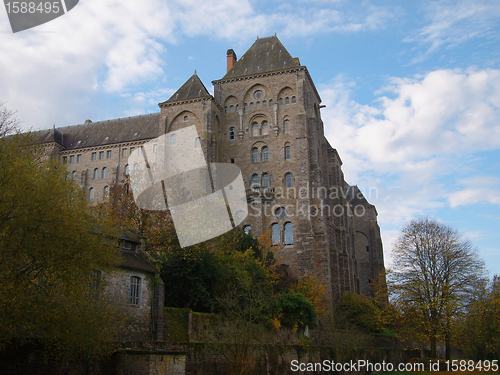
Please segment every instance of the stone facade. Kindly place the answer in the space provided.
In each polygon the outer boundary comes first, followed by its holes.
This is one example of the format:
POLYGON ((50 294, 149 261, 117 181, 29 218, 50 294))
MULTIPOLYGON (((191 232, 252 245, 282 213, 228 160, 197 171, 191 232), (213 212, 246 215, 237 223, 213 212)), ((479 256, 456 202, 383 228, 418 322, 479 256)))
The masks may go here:
POLYGON ((321 118, 321 99, 306 67, 290 55, 276 36, 258 39, 239 61, 233 50, 228 50, 227 59, 228 72, 223 78, 212 82, 214 86, 214 96, 210 95, 196 73, 168 100, 159 104, 160 113, 96 122, 88 120, 84 124, 54 129, 43 133, 44 141, 66 166, 69 173, 93 201, 105 200, 111 186, 127 179, 129 168, 127 158, 131 150, 165 133, 172 133, 184 127, 195 125, 199 136, 206 161, 234 163, 241 168, 247 191, 249 215, 241 227, 257 236, 269 230, 278 249, 276 257, 279 263, 288 265, 291 273, 299 278, 306 274, 312 274, 326 285, 330 299, 334 302, 345 292, 371 293, 370 285, 384 267, 382 247, 375 206, 369 204, 357 187, 347 184, 342 173, 342 162, 337 152, 325 138, 323 122, 321 118))

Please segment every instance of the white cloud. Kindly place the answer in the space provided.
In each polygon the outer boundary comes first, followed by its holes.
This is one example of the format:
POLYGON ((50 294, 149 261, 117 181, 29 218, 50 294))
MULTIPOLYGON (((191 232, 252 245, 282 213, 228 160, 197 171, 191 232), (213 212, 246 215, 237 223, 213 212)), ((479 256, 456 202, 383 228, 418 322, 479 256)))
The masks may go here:
POLYGON ((452 208, 480 203, 488 203, 500 206, 500 178, 491 176, 476 176, 474 177, 460 180, 457 184, 464 186, 464 189, 449 194, 448 200, 452 208))
POLYGON ((428 3, 424 3, 423 11, 428 21, 427 25, 418 30, 416 34, 405 39, 408 42, 416 42, 427 45, 430 45, 425 53, 414 59, 413 63, 420 61, 443 46, 447 46, 452 47, 477 38, 495 38, 494 31, 498 24, 498 19, 500 15, 500 5, 497 0, 478 0, 473 2, 466 0, 458 1, 436 1, 428 3))
POLYGON ((318 86, 327 108, 322 111, 326 134, 333 146, 339 149, 341 157, 349 159, 348 165, 354 165, 354 177, 363 170, 372 169, 388 173, 402 172, 424 174, 448 167, 446 159, 465 150, 469 153, 500 148, 500 71, 491 69, 487 70, 478 70, 470 69, 465 71, 455 70, 439 70, 413 78, 391 78, 388 85, 377 93, 381 95, 373 105, 362 105, 349 98, 353 83, 347 83, 340 77, 328 84, 318 86))

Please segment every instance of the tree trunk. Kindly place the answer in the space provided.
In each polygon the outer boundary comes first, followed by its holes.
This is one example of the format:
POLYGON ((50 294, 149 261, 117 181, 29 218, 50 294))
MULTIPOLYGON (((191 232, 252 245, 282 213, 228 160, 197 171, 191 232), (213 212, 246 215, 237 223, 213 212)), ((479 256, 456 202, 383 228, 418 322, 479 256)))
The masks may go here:
POLYGON ((431 343, 431 350, 430 357, 433 358, 437 358, 437 340, 436 336, 435 336, 430 339, 431 343))

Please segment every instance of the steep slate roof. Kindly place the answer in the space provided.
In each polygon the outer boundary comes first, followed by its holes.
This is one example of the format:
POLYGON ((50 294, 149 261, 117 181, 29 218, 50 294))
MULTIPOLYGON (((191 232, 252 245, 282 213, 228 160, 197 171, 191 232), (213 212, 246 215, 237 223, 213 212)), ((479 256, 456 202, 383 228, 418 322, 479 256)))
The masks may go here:
POLYGON ((152 266, 139 252, 123 250, 122 253, 122 259, 120 265, 123 268, 134 270, 138 270, 154 274, 157 274, 158 272, 155 267, 152 266))
POLYGON ((199 78, 196 73, 184 83, 165 103, 180 101, 191 99, 207 97, 211 97, 210 93, 207 90, 199 78))
POLYGON ((297 67, 298 63, 293 58, 275 35, 270 37, 258 38, 254 43, 229 71, 222 79, 225 79, 265 72, 297 67))
MULTIPOLYGON (((93 122, 86 124, 76 125, 57 128, 56 130, 62 133, 62 144, 67 150, 98 146, 145 139, 153 138, 158 136, 159 117, 160 113, 149 114, 101 121, 93 122)), ((47 134, 41 133, 47 138, 47 134)))

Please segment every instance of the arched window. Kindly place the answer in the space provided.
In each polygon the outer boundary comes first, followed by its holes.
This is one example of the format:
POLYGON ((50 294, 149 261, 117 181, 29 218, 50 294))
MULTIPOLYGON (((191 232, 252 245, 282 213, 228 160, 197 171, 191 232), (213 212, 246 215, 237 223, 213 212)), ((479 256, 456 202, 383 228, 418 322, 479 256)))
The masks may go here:
POLYGON ((103 179, 107 178, 107 169, 105 166, 102 170, 102 177, 103 179))
POLYGON ((287 173, 285 176, 285 185, 286 187, 290 187, 293 186, 293 180, 292 175, 291 173, 287 173))
POLYGON ((262 150, 262 161, 264 162, 268 161, 268 147, 263 147, 262 150))
POLYGON ((287 119, 285 119, 284 122, 284 133, 289 133, 290 131, 290 121, 287 119))
POLYGON ((284 245, 293 245, 293 224, 289 222, 285 224, 284 229, 284 245))
POLYGON ((94 198, 94 189, 92 186, 89 190, 89 200, 93 200, 94 198))
POLYGON ((263 100, 262 105, 263 107, 267 107, 267 103, 266 100, 263 100))
POLYGON ((234 105, 230 105, 229 110, 230 113, 233 113, 234 111, 234 105))
POLYGON ((271 226, 272 234, 272 244, 275 245, 279 245, 281 242, 281 235, 280 231, 279 224, 276 223, 271 226))
POLYGON ((257 163, 259 158, 259 153, 257 148, 253 148, 252 151, 252 161, 253 163, 257 163))
POLYGON ((97 168, 94 169, 93 179, 95 180, 99 178, 99 169, 97 168))
POLYGON ((254 109, 254 104, 255 103, 251 102, 250 103, 249 109, 252 110, 254 109))
POLYGON ((195 148, 201 148, 201 142, 200 137, 197 137, 195 140, 195 148))
POLYGON ((125 167, 124 171, 125 175, 129 175, 130 171, 129 173, 129 165, 127 165, 129 164, 125 165, 125 167))
POLYGON ((109 196, 109 186, 105 186, 103 190, 103 196, 104 198, 108 198, 109 196))
POLYGON ((229 138, 230 140, 234 140, 235 138, 235 128, 233 127, 232 126, 229 130, 229 138))
POLYGON ((170 137, 170 143, 171 145, 175 145, 176 143, 176 135, 174 134, 173 133, 170 137))
POLYGON ((273 101, 271 98, 269 101, 269 107, 272 107, 273 101))
POLYGON ((290 100, 289 97, 286 97, 285 100, 285 105, 289 105, 290 104, 290 100))
POLYGON ((75 171, 73 171, 71 175, 73 180, 76 181, 77 172, 75 171))
POLYGON ((290 159, 291 157, 291 147, 289 146, 285 146, 285 160, 290 159))
POLYGON ((188 121, 188 116, 186 116, 188 115, 184 116, 183 121, 186 122, 188 121))
POLYGON ((269 175, 266 173, 265 172, 262 176, 262 186, 264 187, 268 187, 270 186, 270 182, 269 175))
POLYGON ((265 120, 262 124, 262 135, 268 135, 269 131, 269 128, 267 120, 266 122, 265 120))
POLYGON ((292 104, 296 104, 296 97, 294 96, 293 95, 291 100, 292 104))
POLYGON ((252 177, 252 179, 251 186, 254 187, 259 187, 260 183, 259 185, 259 176, 256 174, 255 173, 252 177))
POLYGON ((140 288, 141 281, 140 277, 134 276, 133 275, 130 279, 130 293, 129 304, 132 305, 137 305, 139 304, 139 300, 140 288))
POLYGON ((245 234, 250 235, 251 235, 252 229, 251 230, 251 226, 248 225, 246 226, 245 226, 243 230, 245 234))
POLYGON ((279 98, 279 106, 282 106, 283 104, 283 98, 279 98))
POLYGON ((252 136, 254 136, 255 137, 260 135, 259 130, 258 122, 257 124, 255 121, 252 125, 252 136))

